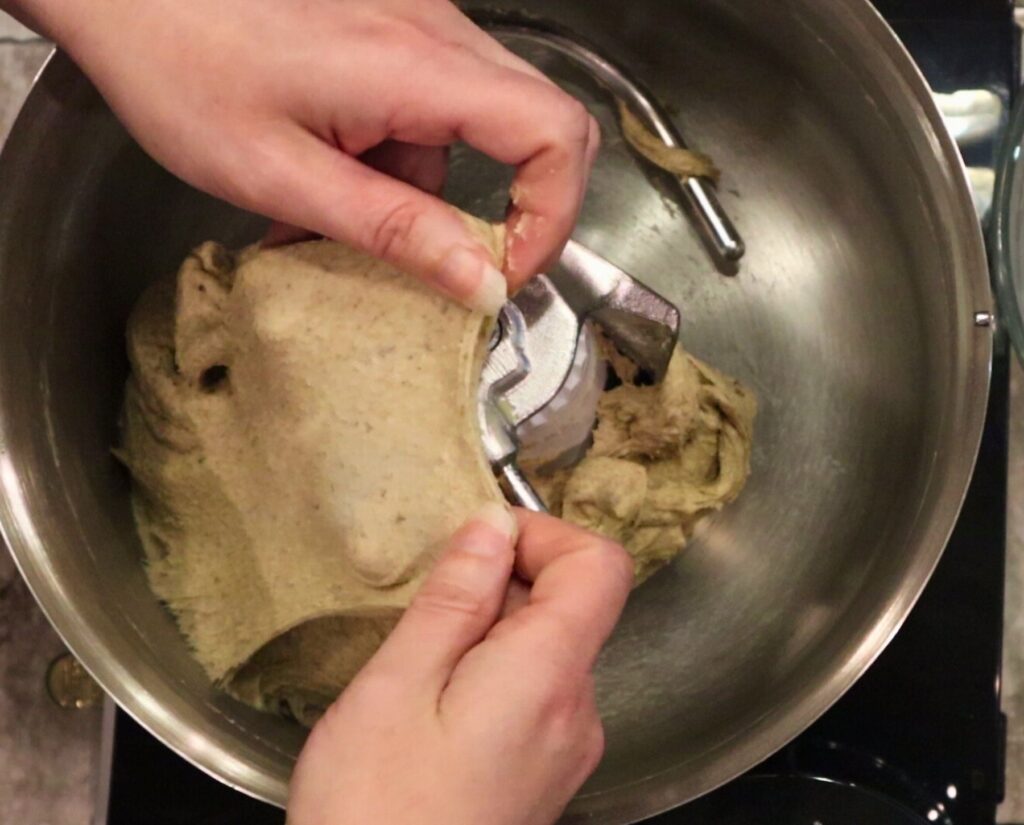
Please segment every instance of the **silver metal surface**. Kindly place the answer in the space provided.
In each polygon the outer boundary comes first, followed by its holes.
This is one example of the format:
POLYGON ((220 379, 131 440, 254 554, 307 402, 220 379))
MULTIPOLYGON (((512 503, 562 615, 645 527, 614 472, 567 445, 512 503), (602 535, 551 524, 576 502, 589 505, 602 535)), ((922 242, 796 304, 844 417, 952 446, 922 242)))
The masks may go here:
MULTIPOLYGON (((633 822, 711 789, 765 757, 811 723, 871 664, 909 612, 944 548, 972 468, 985 409, 992 331, 974 325, 974 313, 992 306, 981 239, 960 161, 923 81, 883 22, 864 0, 718 0, 610 2, 531 0, 487 6, 556 21, 631 71, 670 112, 679 111, 692 144, 711 151, 724 172, 719 194, 748 246, 739 278, 720 278, 694 232, 617 138, 615 112, 580 69, 535 43, 508 42, 589 104, 606 137, 575 237, 686 310, 680 338, 687 349, 747 383, 760 397, 751 480, 739 500, 705 524, 676 562, 637 589, 598 667, 597 688, 608 740, 604 762, 566 814, 566 823, 633 822)), ((148 728, 203 769, 248 792, 282 803, 302 732, 286 721, 248 710, 212 687, 146 583, 130 513, 126 475, 110 456, 125 373, 123 328, 130 307, 147 281, 174 271, 192 245, 211 237, 235 246, 256 238, 265 225, 182 186, 143 155, 78 71, 60 56, 44 71, 0 158, 0 524, 27 582, 70 648, 104 688, 148 728)), ((447 193, 458 202, 500 217, 506 201, 475 155, 454 154, 447 193)))
MULTIPOLYGON (((535 25, 514 25, 498 23, 487 26, 493 32, 540 43, 557 50, 582 66, 615 96, 628 103, 646 124, 667 146, 686 148, 686 144, 672 121, 660 111, 660 107, 633 82, 623 68, 575 38, 535 25)), ((727 262, 738 262, 745 254, 745 246, 729 217, 723 209, 712 185, 697 176, 683 181, 673 179, 685 201, 689 204, 698 229, 711 250, 727 262)))
POLYGON ((486 395, 499 397, 514 428, 526 421, 549 403, 564 383, 574 360, 581 321, 547 276, 538 276, 520 290, 499 316, 499 338, 484 364, 480 391, 486 395))
POLYGON ((499 485, 506 496, 512 503, 534 512, 544 513, 548 512, 546 504, 514 461, 502 463, 498 469, 498 477, 499 485))
POLYGON ((519 425, 516 430, 519 443, 518 458, 526 466, 554 469, 575 465, 585 454, 591 444, 599 405, 608 382, 608 368, 593 323, 585 322, 580 328, 574 361, 563 385, 551 400, 537 413, 519 425))
MULTIPOLYGON (((478 414, 485 452, 511 502, 538 512, 546 511, 541 499, 516 464, 520 430, 537 414, 549 409, 564 386, 576 361, 578 343, 587 341, 584 325, 588 320, 599 324, 610 340, 656 382, 664 377, 678 337, 679 312, 670 303, 597 254, 570 239, 561 257, 558 289, 547 276, 539 275, 525 286, 502 309, 490 351, 482 367, 478 414)), ((587 438, 596 413, 596 396, 591 410, 582 412, 565 408, 548 414, 549 429, 559 428, 551 416, 564 415, 579 423, 579 442, 565 447, 578 448, 587 438)))
POLYGON ((555 285, 580 318, 593 320, 626 356, 651 375, 655 382, 660 382, 664 376, 678 339, 680 314, 676 307, 610 262, 574 240, 569 240, 559 261, 562 277, 556 276, 555 285))
MULTIPOLYGON (((541 354, 531 350, 527 317, 515 302, 509 301, 501 310, 490 352, 482 368, 481 381, 478 390, 478 418, 484 452, 498 478, 502 490, 512 503, 537 512, 547 512, 546 506, 516 464, 518 445, 516 425, 547 403, 563 383, 573 360, 575 347, 575 334, 571 343, 572 349, 560 370, 554 371, 549 366, 557 364, 557 350, 553 351, 551 365, 536 357, 541 354), (519 407, 509 398, 525 384, 525 391, 516 396, 519 407)), ((570 317, 559 324, 556 316, 546 320, 542 311, 530 317, 530 321, 549 335, 540 335, 534 345, 546 341, 550 343, 551 333, 566 325, 574 331, 577 323, 570 310, 570 317)), ((533 294, 545 293, 552 297, 558 297, 548 280, 542 276, 528 287, 533 294)))

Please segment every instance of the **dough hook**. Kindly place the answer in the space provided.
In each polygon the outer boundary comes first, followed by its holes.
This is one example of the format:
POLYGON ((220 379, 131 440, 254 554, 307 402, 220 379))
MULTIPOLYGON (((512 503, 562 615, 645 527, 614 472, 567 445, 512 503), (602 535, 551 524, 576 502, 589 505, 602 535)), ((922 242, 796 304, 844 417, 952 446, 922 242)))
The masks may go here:
MULTIPOLYGON (((569 381, 581 347, 596 347, 587 321, 597 324, 607 338, 656 382, 664 377, 678 337, 679 313, 675 306, 610 262, 575 241, 568 242, 555 273, 550 277, 542 275, 531 280, 501 311, 482 374, 478 410, 485 452, 507 497, 515 504, 543 513, 547 508, 518 465, 519 436, 524 426, 547 410, 569 381)), ((575 417, 570 438, 585 442, 593 423, 593 414, 575 417)))
MULTIPOLYGON (((652 97, 618 65, 579 40, 536 23, 484 18, 480 21, 490 32, 547 46, 582 67, 613 95, 627 104, 654 133, 669 147, 687 148, 677 128, 652 97)), ((714 258, 734 265, 745 255, 745 244, 719 201, 713 186, 701 178, 691 177, 684 180, 672 176, 700 238, 714 258)), ((735 270, 724 267, 725 274, 732 274, 735 270)))

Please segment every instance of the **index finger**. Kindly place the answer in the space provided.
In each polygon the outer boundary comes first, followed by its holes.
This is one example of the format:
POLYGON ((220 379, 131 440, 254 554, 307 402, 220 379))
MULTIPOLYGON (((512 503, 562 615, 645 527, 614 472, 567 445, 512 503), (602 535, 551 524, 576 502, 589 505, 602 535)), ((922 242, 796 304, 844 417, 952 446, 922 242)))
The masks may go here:
POLYGON ((618 620, 633 584, 633 563, 629 555, 616 543, 551 516, 517 511, 520 533, 517 549, 517 569, 523 577, 533 581, 528 604, 507 620, 509 631, 530 636, 529 647, 538 655, 557 656, 562 664, 568 662, 589 671, 618 620))
POLYGON ((408 79, 401 90, 393 91, 392 109, 402 112, 388 123, 390 138, 417 144, 441 144, 457 138, 501 163, 517 167, 511 190, 505 268, 512 290, 554 262, 575 225, 600 138, 599 128, 583 104, 545 79, 464 53, 436 58, 428 70, 408 79), (456 89, 444 99, 444 111, 438 109, 436 89, 456 89))

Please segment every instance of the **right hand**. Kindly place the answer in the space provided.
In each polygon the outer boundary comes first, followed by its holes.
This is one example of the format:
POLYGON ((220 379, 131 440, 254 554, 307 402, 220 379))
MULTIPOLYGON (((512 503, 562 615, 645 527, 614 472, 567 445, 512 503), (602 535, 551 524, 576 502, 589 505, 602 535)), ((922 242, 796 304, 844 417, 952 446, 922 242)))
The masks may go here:
POLYGON ((603 748, 603 731, 594 701, 591 667, 615 624, 633 583, 632 560, 618 545, 549 516, 518 512, 519 542, 514 550, 515 525, 507 511, 491 505, 457 533, 390 637, 311 732, 293 776, 288 809, 289 825, 481 825, 545 825, 554 821, 599 761, 603 748), (531 586, 509 582, 514 568, 531 586))
POLYGON ((157 160, 189 183, 242 207, 343 242, 388 261, 477 309, 495 313, 506 296, 506 281, 456 211, 437 197, 446 171, 446 147, 460 139, 516 170, 507 225, 505 272, 511 290, 556 260, 575 223, 599 140, 598 126, 579 103, 472 23, 449 0, 302 0, 0 0, 57 41, 83 68, 139 143, 157 160))

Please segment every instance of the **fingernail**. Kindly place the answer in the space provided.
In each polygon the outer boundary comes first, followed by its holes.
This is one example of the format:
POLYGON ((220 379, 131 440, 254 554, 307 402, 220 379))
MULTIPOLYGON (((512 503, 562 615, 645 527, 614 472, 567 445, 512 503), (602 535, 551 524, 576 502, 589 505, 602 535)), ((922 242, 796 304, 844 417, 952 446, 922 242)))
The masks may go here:
POLYGON ((438 284, 468 308, 495 317, 507 300, 507 283, 502 272, 493 266, 482 261, 480 257, 467 249, 457 248, 450 253, 438 270, 438 284))
POLYGON ((490 316, 497 316, 508 299, 507 282, 502 272, 493 266, 485 264, 482 273, 481 279, 476 289, 472 294, 466 305, 470 308, 490 316))
POLYGON ((518 528, 515 518, 507 508, 495 502, 488 502, 470 520, 470 525, 486 525, 489 529, 472 529, 465 543, 465 550, 483 556, 494 556, 507 551, 511 542, 515 540, 518 528))

